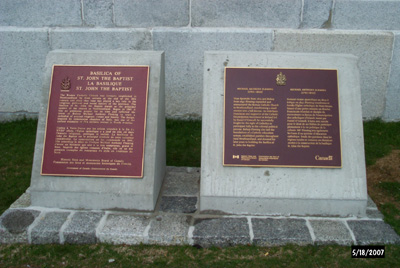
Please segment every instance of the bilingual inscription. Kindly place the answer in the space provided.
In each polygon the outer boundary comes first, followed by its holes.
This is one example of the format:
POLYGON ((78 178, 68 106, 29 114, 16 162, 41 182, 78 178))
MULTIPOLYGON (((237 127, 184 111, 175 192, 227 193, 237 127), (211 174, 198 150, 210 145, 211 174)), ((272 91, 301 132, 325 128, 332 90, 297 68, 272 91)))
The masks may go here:
POLYGON ((143 177, 144 151, 147 99, 149 66, 78 66, 54 65, 52 73, 42 165, 42 175, 71 176, 120 177, 143 177))
POLYGON ((225 68, 224 148, 223 164, 229 166, 273 166, 341 168, 341 155, 338 82, 337 77, 337 70, 297 69, 238 68, 230 68, 225 68))

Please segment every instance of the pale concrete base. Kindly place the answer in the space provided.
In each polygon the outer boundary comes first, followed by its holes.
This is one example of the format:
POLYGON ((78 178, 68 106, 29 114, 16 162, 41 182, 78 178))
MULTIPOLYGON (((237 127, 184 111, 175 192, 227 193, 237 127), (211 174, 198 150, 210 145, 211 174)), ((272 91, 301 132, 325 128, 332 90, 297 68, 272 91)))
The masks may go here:
POLYGON ((42 91, 42 100, 40 110, 31 181, 31 197, 33 206, 81 209, 109 209, 154 210, 165 173, 166 158, 165 153, 165 125, 164 82, 164 52, 146 51, 97 51, 57 50, 52 52, 47 56, 44 80, 42 91), (73 177, 41 176, 40 174, 48 101, 52 64, 77 65, 150 65, 145 148, 144 159, 144 177, 139 179, 127 178, 107 178, 73 177))
POLYGON ((88 209, 101 210, 111 210, 128 209, 140 211, 150 211, 154 210, 154 206, 153 202, 154 196, 135 193, 136 194, 122 194, 118 195, 114 193, 96 192, 93 193, 89 192, 83 192, 43 191, 36 191, 31 196, 31 201, 34 206, 42 203, 46 204, 46 207, 76 209, 88 209))
POLYGON ((259 215, 282 215, 287 216, 296 215, 309 216, 307 215, 318 216, 322 216, 327 215, 328 210, 330 216, 357 215, 361 215, 365 216, 365 200, 340 200, 318 199, 300 199, 278 198, 263 198, 241 197, 223 197, 201 196, 201 211, 207 210, 213 211, 217 209, 224 212, 232 212, 236 213, 240 212, 244 214, 259 215))
POLYGON ((366 172, 365 167, 359 72, 357 64, 357 58, 351 55, 330 54, 271 53, 265 52, 205 52, 204 72, 202 146, 200 205, 200 210, 218 210, 228 213, 251 214, 333 215, 346 216, 351 215, 364 216, 366 212, 367 200, 366 172), (306 168, 226 167, 222 165, 224 93, 224 66, 231 67, 247 67, 337 69, 340 101, 342 159, 343 167, 338 169, 306 168))

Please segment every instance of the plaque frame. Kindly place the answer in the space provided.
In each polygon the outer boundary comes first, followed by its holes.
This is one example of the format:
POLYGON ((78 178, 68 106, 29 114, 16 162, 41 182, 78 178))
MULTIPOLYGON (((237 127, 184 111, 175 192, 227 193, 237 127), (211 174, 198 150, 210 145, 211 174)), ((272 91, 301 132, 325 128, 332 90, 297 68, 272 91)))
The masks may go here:
POLYGON ((339 73, 338 69, 332 68, 307 68, 275 67, 254 67, 242 66, 244 67, 236 66, 224 66, 224 85, 223 116, 223 136, 222 161, 223 166, 230 167, 261 167, 302 168, 310 168, 333 169, 341 169, 343 166, 342 133, 341 126, 340 98, 339 77, 339 73), (316 166, 314 165, 301 165, 267 164, 231 164, 225 163, 225 150, 226 124, 226 101, 227 79, 226 75, 227 73, 227 69, 245 69, 268 70, 304 70, 331 71, 336 71, 336 88, 337 94, 336 98, 337 102, 337 107, 338 115, 337 113, 338 130, 339 134, 338 137, 339 141, 340 161, 340 165, 331 166, 327 165, 316 166))
POLYGON ((42 156, 40 167, 40 176, 51 176, 72 177, 109 178, 143 178, 144 174, 143 175, 145 156, 145 149, 146 133, 147 117, 148 99, 149 89, 150 69, 150 65, 116 65, 112 64, 108 65, 100 64, 88 65, 90 64, 53 64, 51 71, 49 91, 48 95, 48 99, 45 124, 43 145, 42 156), (55 173, 43 173, 44 158, 46 146, 46 140, 48 128, 48 123, 50 106, 52 90, 53 86, 54 68, 58 66, 77 67, 107 67, 111 68, 126 67, 132 67, 147 68, 147 72, 145 94, 144 122, 143 129, 143 140, 141 141, 142 145, 141 163, 140 172, 139 176, 110 175, 102 174, 91 175, 83 174, 69 174, 65 173, 61 174, 55 173))

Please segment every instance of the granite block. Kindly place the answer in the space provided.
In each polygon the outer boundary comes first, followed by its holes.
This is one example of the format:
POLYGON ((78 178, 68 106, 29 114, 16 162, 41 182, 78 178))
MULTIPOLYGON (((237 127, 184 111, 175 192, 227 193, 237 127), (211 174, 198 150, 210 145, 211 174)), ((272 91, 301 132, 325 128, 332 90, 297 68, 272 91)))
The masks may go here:
POLYGON ((199 219, 195 220, 193 235, 193 241, 194 245, 198 245, 202 247, 219 246, 230 246, 248 244, 250 243, 250 238, 248 222, 247 218, 209 218, 207 219, 199 219))
POLYGON ((300 21, 300 16, 302 4, 301 0, 272 1, 256 0, 249 0, 245 1, 237 0, 193 0, 191 12, 192 18, 192 26, 197 27, 256 27, 279 28, 298 28, 300 21))
POLYGON ((315 238, 315 243, 321 245, 330 244, 349 245, 353 243, 351 236, 349 231, 343 222, 334 220, 309 220, 310 224, 314 232, 315 238))
POLYGON ((197 211, 197 197, 175 196, 162 196, 161 201, 160 207, 160 211, 164 212, 177 213, 193 213, 197 211))
POLYGON ((13 209, 9 209, 1 215, 0 220, 0 244, 7 243, 28 243, 28 228, 35 220, 39 215, 40 211, 35 210, 13 209))
POLYGON ((152 50, 152 45, 151 34, 149 30, 141 29, 117 29, 95 28, 91 29, 83 28, 84 29, 76 28, 58 28, 50 30, 51 48, 52 50, 57 49, 92 49, 99 50, 103 49, 118 50, 152 50))
POLYGON ((356 240, 356 244, 360 245, 383 244, 400 244, 400 238, 398 234, 393 230, 391 226, 383 221, 375 220, 366 220, 362 221, 351 220, 347 221, 350 228, 354 234, 356 240))
POLYGON ((367 205, 367 209, 377 209, 377 207, 373 200, 372 200, 370 196, 368 196, 367 205))
POLYGON ((155 244, 166 245, 182 245, 188 243, 188 232, 192 218, 193 217, 188 216, 176 215, 159 215, 152 221, 150 230, 148 234, 149 238, 149 243, 155 244))
POLYGON ((276 219, 268 218, 264 219, 260 218, 252 218, 252 226, 254 235, 253 242, 254 244, 262 246, 282 245, 287 244, 297 244, 302 245, 307 244, 311 244, 312 242, 311 236, 307 227, 305 219, 276 219))
POLYGON ((84 24, 87 26, 92 26, 111 27, 114 25, 113 20, 113 0, 83 0, 83 12, 84 24))
POLYGON ((60 230, 63 224, 66 222, 67 218, 70 214, 70 212, 48 212, 43 216, 38 219, 38 223, 35 226, 31 231, 31 244, 45 244, 60 243, 60 230))
POLYGON ((35 219, 39 214, 39 212, 38 211, 26 210, 21 210, 15 209, 17 210, 9 210, 4 213, 1 218, 1 224, 9 233, 14 234, 18 234, 22 233, 27 230, 28 227, 32 224, 35 219))
POLYGON ((352 54, 359 57, 359 61, 361 89, 361 98, 363 114, 363 119, 371 119, 383 116, 385 107, 387 86, 387 82, 389 78, 391 57, 392 57, 393 37, 393 33, 373 31, 338 31, 316 30, 301 31, 299 30, 275 30, 274 51, 306 52, 319 53, 341 53, 352 54))
POLYGON ((31 205, 30 198, 30 193, 27 191, 16 200, 10 207, 11 208, 25 208, 30 206, 31 205))
POLYGON ((385 108, 384 119, 388 121, 400 121, 400 104, 399 106, 400 100, 400 31, 396 31, 394 34, 394 39, 393 54, 391 62, 391 67, 386 98, 386 104, 385 108))
POLYGON ((144 1, 138 0, 114 0, 115 23, 117 26, 142 27, 157 27, 161 26, 176 27, 188 26, 189 22, 189 0, 148 0, 144 1))
POLYGON ((107 216, 105 224, 102 229, 98 233, 98 237, 99 241, 103 243, 122 244, 137 244, 144 243, 147 238, 146 229, 148 229, 151 219, 147 216, 115 214, 111 214, 107 216))
POLYGON ((367 208, 366 212, 366 216, 371 219, 383 219, 384 217, 381 212, 377 209, 369 209, 367 208))
POLYGON ((204 51, 211 50, 231 50, 254 51, 266 51, 271 50, 272 44, 272 31, 269 29, 231 29, 195 28, 163 29, 155 28, 153 32, 154 50, 161 50, 165 51, 166 59, 165 67, 166 73, 166 116, 170 117, 187 119, 192 118, 201 118, 202 109, 203 75, 203 71, 204 51))
POLYGON ((192 173, 172 172, 168 172, 164 180, 164 187, 163 196, 195 196, 199 193, 199 189, 200 173, 192 173))
POLYGON ((332 4, 333 0, 321 0, 317 1, 313 0, 305 0, 303 10, 303 19, 301 23, 301 28, 332 28, 331 22, 332 18, 332 4))
POLYGON ((334 21, 334 28, 338 29, 367 30, 375 29, 384 30, 400 30, 400 18, 399 14, 400 6, 400 1, 370 0, 335 0, 334 21))
POLYGON ((5 26, 39 27, 43 27, 48 26, 52 27, 59 26, 82 26, 81 7, 81 1, 79 0, 60 1, 56 0, 42 0, 38 1, 22 0, 14 1, 16 0, 2 0, 0 3, 0 25, 5 26))
POLYGON ((41 90, 41 80, 46 56, 50 49, 48 42, 48 33, 46 29, 30 29, 2 28, 0 31, 0 77, 1 84, 0 89, 0 112, 28 112, 39 113, 41 90))
POLYGON ((96 233, 96 229, 100 221, 104 214, 105 213, 99 212, 76 212, 72 217, 66 228, 62 234, 66 243, 73 244, 87 244, 96 243, 97 241, 96 233))

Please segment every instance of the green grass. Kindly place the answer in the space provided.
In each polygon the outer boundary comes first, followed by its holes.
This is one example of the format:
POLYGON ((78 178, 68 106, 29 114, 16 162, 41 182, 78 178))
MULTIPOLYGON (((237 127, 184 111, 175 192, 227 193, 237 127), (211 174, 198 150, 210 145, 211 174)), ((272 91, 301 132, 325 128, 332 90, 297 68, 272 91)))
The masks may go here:
POLYGON ((150 246, 146 245, 134 246, 117 246, 101 244, 94 245, 6 245, 0 246, 0 267, 57 267, 178 267, 398 267, 400 263, 398 256, 400 256, 400 246, 386 246, 385 259, 352 259, 350 255, 351 247, 333 246, 299 246, 289 245, 281 247, 272 247, 240 246, 225 248, 198 249, 188 246, 150 246))
POLYGON ((390 203, 384 203, 384 204, 380 206, 380 210, 384 216, 384 221, 392 226, 395 231, 400 235, 400 211, 394 204, 390 203))
POLYGON ((398 205, 397 208, 394 204, 390 203, 385 203, 381 205, 380 206, 380 210, 384 216, 384 220, 393 227, 396 232, 400 235, 400 211, 398 208, 400 204, 400 183, 398 182, 382 182, 378 185, 382 190, 382 194, 387 195, 393 197, 395 201, 398 205))
POLYGON ((370 165, 374 164, 376 160, 387 155, 394 149, 400 149, 400 122, 394 122, 386 123, 381 120, 378 119, 370 121, 364 123, 364 137, 366 160, 366 164, 370 165))
POLYGON ((166 134, 167 166, 183 166, 200 167, 201 151, 201 121, 190 121, 174 120, 170 119, 166 121, 166 134))
MULTIPOLYGON (((379 185, 379 187, 383 190, 384 194, 392 196, 396 201, 400 203, 400 183, 398 182, 381 182, 379 185)), ((400 163, 399 164, 400 166, 400 163)))
POLYGON ((4 123, 0 123, 0 206, 0 214, 4 212, 30 185, 30 178, 32 166, 36 132, 37 120, 28 120, 26 119, 21 121, 4 123))
MULTIPOLYGON (((400 122, 394 122, 386 123, 381 120, 378 119, 370 121, 364 123, 364 139, 365 145, 366 165, 373 165, 376 161, 376 160, 389 154, 394 149, 400 149, 400 122)), ((397 205, 387 202, 379 205, 380 210, 384 216, 385 222, 391 225, 398 234, 400 234, 400 210, 398 209, 400 205, 400 183, 392 181, 383 181, 378 186, 381 190, 381 194, 385 196, 391 196, 397 205)))

